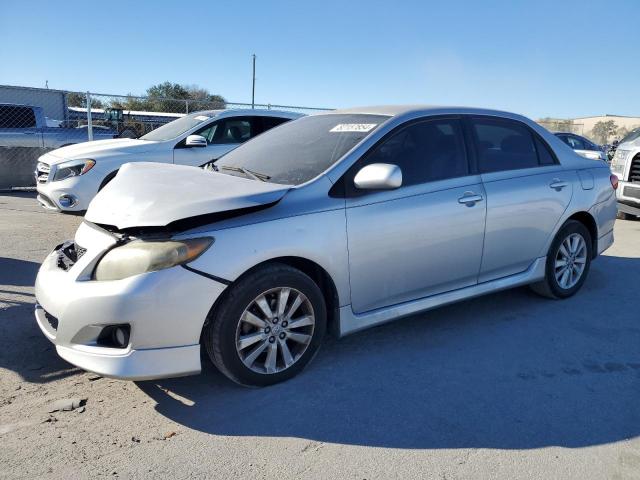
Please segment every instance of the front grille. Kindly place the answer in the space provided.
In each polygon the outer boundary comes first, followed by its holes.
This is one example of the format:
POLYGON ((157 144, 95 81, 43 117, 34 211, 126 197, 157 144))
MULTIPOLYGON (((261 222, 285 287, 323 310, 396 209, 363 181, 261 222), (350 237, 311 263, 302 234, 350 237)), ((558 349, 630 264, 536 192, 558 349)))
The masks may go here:
POLYGON ((56 247, 57 255, 57 266, 67 272, 87 251, 85 248, 81 247, 72 241, 68 241, 56 247))
POLYGON ((623 190, 623 195, 626 197, 635 198, 640 199, 640 188, 626 187, 623 190))
POLYGON ((49 165, 42 162, 38 162, 36 172, 36 178, 38 183, 44 183, 48 182, 49 178, 50 171, 51 169, 49 165))
POLYGON ((632 160, 630 168, 629 177, 629 181, 632 182, 636 182, 640 183, 640 155, 636 155, 636 157, 632 160))

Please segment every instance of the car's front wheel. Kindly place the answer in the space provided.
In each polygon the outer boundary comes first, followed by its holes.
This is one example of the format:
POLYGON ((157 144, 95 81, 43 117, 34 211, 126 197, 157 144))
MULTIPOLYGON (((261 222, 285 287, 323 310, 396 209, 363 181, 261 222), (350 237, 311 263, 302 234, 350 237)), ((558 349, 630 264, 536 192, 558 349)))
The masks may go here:
POLYGON ((203 340, 210 358, 220 371, 239 384, 250 386, 265 386, 286 380, 294 376, 306 366, 318 350, 326 329, 326 308, 322 292, 313 280, 301 271, 283 264, 272 264, 249 274, 230 287, 211 314, 204 331, 203 340))
POLYGON ((530 286, 536 293, 548 297, 558 299, 567 298, 575 294, 584 283, 590 267, 592 256, 592 245, 590 233, 582 223, 574 220, 569 220, 561 228, 554 239, 547 254, 545 279, 530 286))

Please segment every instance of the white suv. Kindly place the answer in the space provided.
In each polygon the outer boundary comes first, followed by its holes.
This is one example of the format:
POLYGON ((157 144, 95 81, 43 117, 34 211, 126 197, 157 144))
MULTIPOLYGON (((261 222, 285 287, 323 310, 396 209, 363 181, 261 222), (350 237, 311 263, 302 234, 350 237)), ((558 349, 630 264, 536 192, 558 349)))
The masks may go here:
POLYGON ((619 218, 628 219, 635 216, 640 216, 640 128, 634 130, 621 140, 617 148, 611 164, 611 170, 619 179, 619 187, 616 192, 618 203, 619 218))
POLYGON ((39 158, 36 174, 38 200, 44 208, 66 212, 81 212, 86 210, 92 198, 114 177, 123 164, 142 161, 149 162, 171 163, 194 166, 203 166, 215 160, 244 142, 267 130, 287 121, 301 117, 299 113, 256 109, 250 110, 217 110, 196 112, 173 121, 137 139, 114 139, 88 142, 61 148, 47 153, 39 158))

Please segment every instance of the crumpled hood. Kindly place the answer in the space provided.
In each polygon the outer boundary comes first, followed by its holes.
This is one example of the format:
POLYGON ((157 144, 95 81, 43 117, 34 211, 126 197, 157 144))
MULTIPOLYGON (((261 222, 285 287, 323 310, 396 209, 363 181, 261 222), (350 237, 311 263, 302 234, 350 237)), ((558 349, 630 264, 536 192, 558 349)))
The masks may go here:
POLYGON ((269 204, 279 201, 291 187, 207 171, 196 167, 144 162, 124 164, 114 179, 94 197, 85 215, 85 219, 94 223, 110 225, 122 229, 134 227, 163 227, 175 221, 196 216, 230 211, 269 204))
POLYGON ((84 142, 64 147, 48 152, 47 157, 55 163, 59 163, 70 159, 83 158, 91 158, 104 154, 115 153, 121 150, 125 153, 138 153, 152 149, 158 144, 156 142, 133 139, 118 138, 120 139, 112 139, 84 142), (57 160, 50 157, 55 157, 59 160, 57 160))

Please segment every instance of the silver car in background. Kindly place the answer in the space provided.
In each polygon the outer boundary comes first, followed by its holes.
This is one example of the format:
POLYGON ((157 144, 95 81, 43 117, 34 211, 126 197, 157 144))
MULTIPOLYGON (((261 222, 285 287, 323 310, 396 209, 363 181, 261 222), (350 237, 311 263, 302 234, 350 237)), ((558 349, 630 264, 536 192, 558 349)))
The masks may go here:
POLYGON ((577 153, 586 158, 593 160, 600 160, 608 162, 608 159, 605 148, 592 142, 588 139, 582 136, 573 133, 565 132, 557 132, 553 133, 577 153))
POLYGON ((591 261, 612 244, 616 211, 615 180, 606 164, 582 158, 544 128, 519 115, 483 109, 411 106, 359 108, 309 116, 278 126, 218 159, 213 172, 182 166, 139 163, 125 165, 114 179, 94 198, 74 240, 58 246, 44 261, 36 282, 36 321, 62 357, 81 368, 117 378, 144 379, 199 373, 201 346, 224 375, 243 385, 267 385, 293 377, 314 357, 327 330, 341 336, 432 308, 503 289, 530 284, 537 293, 560 300, 576 293, 586 280, 591 261))

